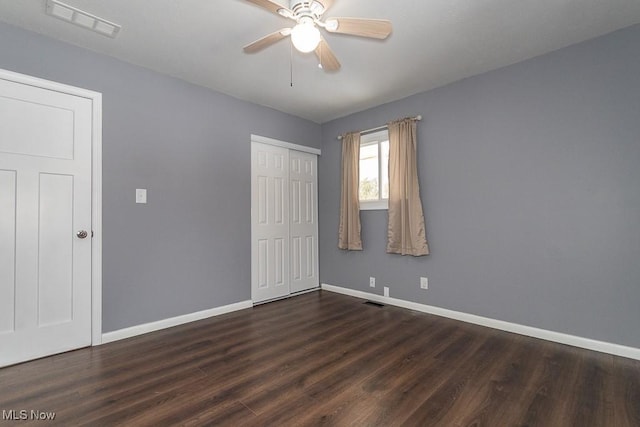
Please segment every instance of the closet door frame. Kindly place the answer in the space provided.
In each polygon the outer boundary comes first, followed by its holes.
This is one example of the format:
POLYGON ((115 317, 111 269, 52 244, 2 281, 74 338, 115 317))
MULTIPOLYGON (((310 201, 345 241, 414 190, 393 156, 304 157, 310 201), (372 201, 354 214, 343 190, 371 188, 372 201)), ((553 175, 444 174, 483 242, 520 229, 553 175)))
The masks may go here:
MULTIPOLYGON (((251 173, 252 177, 251 182, 252 189, 251 190, 252 197, 251 206, 251 228, 252 232, 251 243, 251 295, 254 305, 285 297, 297 293, 303 293, 317 289, 317 287, 299 292, 292 291, 289 285, 290 293, 277 298, 269 299, 260 298, 258 287, 257 263, 258 243, 255 230, 257 217, 256 183, 254 183, 255 168, 253 156, 255 143, 270 145, 309 154, 316 155, 316 160, 314 163, 317 169, 317 156, 321 155, 321 150, 315 148, 251 134, 251 150, 252 154, 251 173)), ((318 271, 318 252, 317 243, 318 239, 317 214, 317 202, 318 198, 317 183, 317 170, 316 172, 315 195, 314 205, 316 222, 315 239, 315 255, 314 259, 316 276, 318 271)), ((289 272, 287 278, 288 284, 291 284, 291 272, 289 272)), ((287 184, 287 191, 290 195, 289 181, 287 184)), ((286 239, 291 239, 289 234, 286 239)), ((289 257, 291 252, 287 251, 289 257)))

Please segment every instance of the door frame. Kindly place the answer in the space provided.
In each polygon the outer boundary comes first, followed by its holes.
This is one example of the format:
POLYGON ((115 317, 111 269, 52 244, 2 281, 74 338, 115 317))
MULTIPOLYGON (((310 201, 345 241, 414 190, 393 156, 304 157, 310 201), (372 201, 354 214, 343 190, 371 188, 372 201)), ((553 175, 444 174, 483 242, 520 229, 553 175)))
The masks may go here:
POLYGON ((321 154, 321 150, 316 148, 301 145, 270 138, 257 135, 251 134, 251 143, 256 142, 280 147, 308 153, 313 154, 320 156, 321 154))
POLYGON ((91 240, 91 292, 92 296, 91 309, 91 324, 92 346, 100 345, 102 341, 102 94, 97 92, 71 86, 14 72, 0 68, 0 79, 16 83, 58 92, 91 100, 92 108, 92 129, 91 144, 92 158, 91 219, 93 236, 91 240))

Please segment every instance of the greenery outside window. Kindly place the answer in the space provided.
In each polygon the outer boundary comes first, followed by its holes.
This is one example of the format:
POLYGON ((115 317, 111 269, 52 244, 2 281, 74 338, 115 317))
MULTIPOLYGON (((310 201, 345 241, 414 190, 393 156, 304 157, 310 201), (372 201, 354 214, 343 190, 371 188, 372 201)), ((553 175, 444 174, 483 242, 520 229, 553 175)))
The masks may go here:
POLYGON ((389 144, 388 129, 361 136, 359 164, 359 198, 361 210, 377 210, 388 209, 389 185, 388 173, 389 153, 389 144))

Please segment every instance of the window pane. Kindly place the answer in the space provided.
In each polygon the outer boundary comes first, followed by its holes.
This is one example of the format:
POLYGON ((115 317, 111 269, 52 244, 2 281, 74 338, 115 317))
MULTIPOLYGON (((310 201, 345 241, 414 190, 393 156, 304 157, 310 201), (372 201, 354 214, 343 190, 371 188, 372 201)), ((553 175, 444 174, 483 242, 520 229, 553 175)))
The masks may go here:
POLYGON ((380 143, 381 159, 381 164, 380 168, 381 172, 381 199, 389 199, 389 175, 388 171, 389 161, 389 141, 384 141, 380 143))
POLYGON ((360 160, 359 165, 360 169, 359 174, 359 196, 360 200, 377 200, 379 196, 378 183, 378 149, 377 144, 373 144, 369 145, 365 145, 360 147, 360 160))

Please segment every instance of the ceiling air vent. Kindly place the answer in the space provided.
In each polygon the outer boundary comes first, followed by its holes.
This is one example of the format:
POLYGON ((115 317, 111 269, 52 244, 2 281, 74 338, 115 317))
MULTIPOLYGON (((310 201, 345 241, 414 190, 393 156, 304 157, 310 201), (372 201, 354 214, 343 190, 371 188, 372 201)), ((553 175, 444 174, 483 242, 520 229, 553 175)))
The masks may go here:
POLYGON ((46 13, 49 15, 108 37, 115 38, 121 28, 121 26, 61 2, 57 0, 46 0, 46 13))

